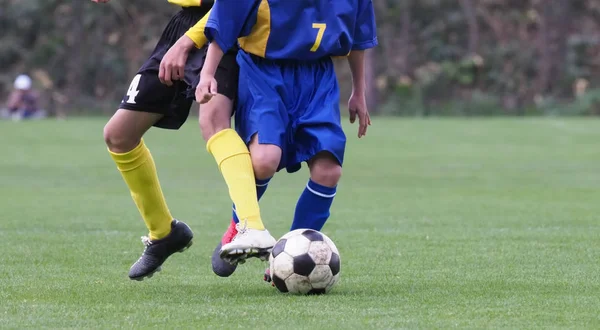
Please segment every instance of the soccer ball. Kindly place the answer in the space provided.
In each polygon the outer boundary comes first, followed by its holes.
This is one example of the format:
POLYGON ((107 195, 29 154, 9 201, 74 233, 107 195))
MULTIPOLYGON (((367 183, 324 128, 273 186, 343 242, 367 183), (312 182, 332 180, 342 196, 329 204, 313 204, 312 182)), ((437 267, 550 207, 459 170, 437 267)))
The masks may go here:
POLYGON ((321 294, 329 292, 339 279, 341 262, 338 250, 332 240, 321 232, 309 229, 298 229, 288 233, 279 239, 273 248, 270 257, 270 275, 275 286, 279 291, 300 294, 321 294))

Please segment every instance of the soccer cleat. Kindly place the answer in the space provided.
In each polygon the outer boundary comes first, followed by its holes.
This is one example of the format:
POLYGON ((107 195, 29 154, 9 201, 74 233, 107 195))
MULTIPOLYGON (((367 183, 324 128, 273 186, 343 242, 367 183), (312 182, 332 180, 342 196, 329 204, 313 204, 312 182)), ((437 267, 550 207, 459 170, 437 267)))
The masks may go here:
POLYGON ((256 257, 264 261, 268 260, 269 255, 276 242, 275 238, 265 229, 261 230, 252 229, 238 223, 236 227, 238 233, 231 242, 222 246, 220 252, 220 257, 231 264, 234 265, 245 262, 247 258, 256 257))
POLYGON ((193 231, 184 223, 173 219, 171 226, 171 232, 165 237, 161 239, 152 241, 146 236, 142 237, 142 241, 145 246, 144 252, 141 256, 131 267, 129 273, 129 278, 133 280, 140 281, 147 277, 150 278, 157 272, 161 270, 161 266, 169 256, 177 252, 183 252, 192 245, 193 231))
POLYGON ((224 234, 221 240, 216 247, 211 257, 212 269, 215 274, 221 277, 227 277, 234 273, 238 265, 233 265, 226 261, 220 257, 220 253, 222 246, 231 242, 237 234, 236 223, 232 220, 227 230, 224 234))

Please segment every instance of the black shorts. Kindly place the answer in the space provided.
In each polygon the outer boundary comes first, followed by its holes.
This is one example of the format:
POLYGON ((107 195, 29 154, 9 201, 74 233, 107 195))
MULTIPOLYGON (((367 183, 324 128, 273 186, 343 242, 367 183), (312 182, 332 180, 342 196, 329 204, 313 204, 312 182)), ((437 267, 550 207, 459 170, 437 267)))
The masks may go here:
MULTIPOLYGON (((120 109, 157 113, 165 115, 153 126, 168 129, 178 129, 184 124, 188 117, 191 106, 194 100, 195 89, 199 81, 199 75, 206 56, 206 47, 199 49, 193 48, 188 57, 185 70, 185 78, 181 81, 174 81, 172 86, 166 86, 159 81, 158 74, 161 60, 171 46, 206 14, 208 10, 198 7, 183 8, 171 20, 166 27, 152 54, 141 67, 132 81, 120 105, 120 109)), ((218 85, 218 92, 234 101, 237 95, 237 91, 239 70, 236 61, 237 49, 227 51, 220 64, 215 75, 218 85)))

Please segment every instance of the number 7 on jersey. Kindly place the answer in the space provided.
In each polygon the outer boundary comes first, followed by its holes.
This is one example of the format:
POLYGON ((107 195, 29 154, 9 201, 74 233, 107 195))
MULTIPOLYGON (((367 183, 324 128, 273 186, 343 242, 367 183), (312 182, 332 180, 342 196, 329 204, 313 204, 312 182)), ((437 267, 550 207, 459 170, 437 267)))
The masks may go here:
POLYGON ((321 44, 324 33, 327 27, 328 26, 324 23, 313 23, 312 26, 313 29, 318 29, 318 30, 315 42, 312 48, 311 47, 311 52, 316 52, 321 44))

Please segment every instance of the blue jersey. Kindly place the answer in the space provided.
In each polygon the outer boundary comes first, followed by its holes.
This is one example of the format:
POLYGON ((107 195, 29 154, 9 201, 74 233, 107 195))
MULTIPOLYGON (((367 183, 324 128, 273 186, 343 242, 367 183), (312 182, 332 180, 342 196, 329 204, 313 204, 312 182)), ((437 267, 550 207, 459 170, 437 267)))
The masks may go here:
POLYGON ((205 35, 209 41, 214 41, 225 51, 231 48, 238 41, 241 49, 257 56, 269 59, 314 60, 334 56, 346 56, 351 50, 363 50, 377 46, 376 27, 372 0, 217 0, 213 8, 205 28, 205 35))

